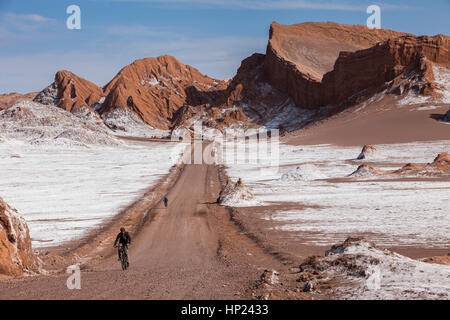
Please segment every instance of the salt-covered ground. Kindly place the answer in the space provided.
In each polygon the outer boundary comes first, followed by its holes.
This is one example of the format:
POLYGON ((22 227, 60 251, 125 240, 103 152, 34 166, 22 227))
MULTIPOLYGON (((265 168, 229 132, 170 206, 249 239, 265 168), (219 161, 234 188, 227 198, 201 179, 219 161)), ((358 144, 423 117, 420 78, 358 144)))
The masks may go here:
POLYGON ((269 161, 257 164, 245 164, 243 160, 248 154, 241 145, 238 153, 239 163, 230 159, 226 162, 228 175, 234 180, 242 178, 244 185, 250 188, 255 197, 252 202, 243 201, 234 203, 233 206, 252 206, 254 202, 260 202, 263 218, 274 222, 274 227, 280 230, 300 232, 306 244, 329 246, 350 236, 363 234, 378 245, 389 246, 447 247, 450 242, 450 179, 448 175, 439 179, 428 177, 377 176, 351 178, 347 176, 355 171, 360 164, 369 163, 380 169, 391 170, 399 168, 408 163, 431 163, 437 154, 450 151, 450 140, 440 141, 402 144, 376 145, 377 151, 366 160, 354 160, 360 153, 362 147, 338 147, 330 145, 300 146, 280 145, 279 154, 279 167, 269 161), (299 209, 283 209, 271 211, 265 210, 263 206, 276 203, 293 203, 299 203, 299 209))
POLYGON ((399 102, 400 105, 409 105, 438 102, 447 104, 450 103, 450 68, 434 64, 433 67, 434 78, 434 82, 437 86, 436 92, 439 96, 437 98, 433 98, 428 96, 423 96, 410 92, 403 98, 399 102))
POLYGON ((102 117, 106 126, 110 128, 116 135, 123 136, 139 137, 154 138, 166 138, 171 135, 169 130, 162 130, 154 128, 146 124, 134 114, 127 110, 116 109, 112 111, 103 115, 102 117))
POLYGON ((450 299, 450 266, 427 263, 409 258, 385 249, 378 248, 369 242, 356 239, 349 239, 345 243, 337 245, 327 251, 325 257, 319 258, 311 264, 307 262, 302 265, 302 271, 307 272, 317 271, 326 273, 328 277, 338 278, 340 285, 332 289, 330 294, 341 299, 390 299, 450 299))
POLYGON ((44 105, 30 101, 22 101, 7 109, 0 111, 0 140, 18 141, 33 145, 71 147, 76 146, 85 147, 95 145, 118 146, 122 143, 114 136, 112 131, 107 128, 98 117, 92 113, 86 108, 82 108, 73 114, 55 106, 51 105, 44 105))
POLYGON ((138 144, 124 143, 120 146, 97 146, 93 147, 37 145, 7 140, 0 144, 0 194, 4 200, 19 211, 28 223, 34 247, 53 246, 81 236, 93 228, 100 225, 105 219, 118 213, 140 195, 140 191, 156 183, 161 176, 168 173, 172 165, 176 163, 186 145, 176 143, 154 143, 138 144))

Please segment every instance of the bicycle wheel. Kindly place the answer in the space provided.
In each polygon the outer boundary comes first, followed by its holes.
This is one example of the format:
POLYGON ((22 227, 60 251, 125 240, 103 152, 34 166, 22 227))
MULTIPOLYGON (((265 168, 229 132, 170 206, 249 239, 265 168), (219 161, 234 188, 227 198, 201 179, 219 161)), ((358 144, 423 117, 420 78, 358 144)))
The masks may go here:
POLYGON ((128 257, 124 249, 122 247, 121 254, 121 259, 122 269, 125 270, 129 267, 128 258, 128 257))
POLYGON ((121 262, 122 270, 125 270, 126 269, 126 265, 125 256, 122 248, 121 253, 121 262))

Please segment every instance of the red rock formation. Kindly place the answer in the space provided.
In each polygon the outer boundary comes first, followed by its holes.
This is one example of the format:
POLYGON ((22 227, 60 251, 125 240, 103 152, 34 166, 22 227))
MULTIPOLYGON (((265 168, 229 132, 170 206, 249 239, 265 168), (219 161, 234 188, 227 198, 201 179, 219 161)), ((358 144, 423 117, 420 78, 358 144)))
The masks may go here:
POLYGON ((92 107, 101 100, 103 93, 102 89, 93 83, 76 75, 69 71, 63 70, 57 72, 55 76, 55 81, 49 86, 42 91, 35 97, 34 101, 44 104, 54 104, 61 108, 74 113, 84 106, 92 111, 92 107))
POLYGON ((68 71, 59 71, 55 77, 55 82, 58 88, 59 93, 58 96, 58 106, 68 111, 73 112, 78 110, 83 106, 89 108, 100 101, 103 94, 102 89, 90 81, 83 79, 68 71))
POLYGON ((361 152, 360 153, 357 158, 357 160, 361 160, 365 159, 369 156, 373 154, 376 150, 377 149, 373 146, 369 145, 364 145, 361 152))
POLYGON ((419 164, 414 164, 410 163, 397 170, 392 173, 397 174, 435 174, 450 173, 450 154, 446 153, 440 153, 432 162, 425 165, 419 164))
POLYGON ((428 165, 433 166, 441 168, 443 168, 441 167, 448 169, 446 170, 450 170, 450 154, 446 153, 441 153, 435 158, 433 162, 428 165))
POLYGON ((425 95, 435 94, 431 61, 449 67, 449 37, 441 35, 433 37, 420 37, 388 30, 370 29, 363 26, 353 26, 334 23, 305 23, 288 26, 272 23, 270 31, 270 36, 266 55, 254 54, 243 61, 236 75, 231 82, 215 80, 170 56, 140 59, 123 68, 103 89, 67 71, 58 71, 54 83, 39 94, 34 101, 46 104, 55 104, 68 111, 76 111, 85 106, 98 112, 106 120, 110 114, 120 119, 123 109, 131 112, 145 123, 161 130, 193 125, 191 119, 200 120, 212 127, 219 128, 236 124, 242 127, 264 126, 290 132, 317 120, 330 116, 346 107, 363 101, 386 88, 388 93, 403 94, 407 89, 425 95))
POLYGON ((291 121, 296 128, 299 121, 296 117, 298 115, 292 109, 297 109, 292 99, 286 94, 272 87, 264 78, 264 65, 265 55, 259 54, 255 54, 243 60, 235 76, 226 89, 216 92, 213 99, 208 100, 209 103, 198 105, 194 107, 188 105, 180 108, 174 115, 173 128, 190 126, 192 123, 191 119, 201 120, 206 126, 221 129, 235 125, 242 129, 246 129, 253 128, 259 125, 265 125, 271 128, 278 126, 278 122, 281 122, 288 127, 291 121), (279 119, 273 122, 274 117, 279 119))
POLYGON ((183 64, 173 57, 167 55, 156 58, 149 58, 138 60, 122 69, 115 78, 104 87, 106 98, 99 112, 104 113, 117 108, 129 109, 140 117, 146 123, 156 128, 166 129, 171 126, 171 121, 178 110, 185 105, 195 106, 208 103, 215 99, 221 90, 225 90, 227 82, 212 79, 200 73, 197 69, 183 64))
POLYGON ((228 87, 223 97, 221 108, 225 108, 236 107, 241 109, 246 117, 247 124, 262 125, 272 128, 286 128, 291 130, 298 127, 302 124, 306 124, 306 120, 301 118, 293 100, 289 96, 289 95, 278 90, 268 82, 264 74, 264 64, 267 56, 260 54, 255 54, 243 60, 235 76, 228 87))
POLYGON ((0 110, 8 108, 13 105, 21 101, 29 101, 33 100, 38 93, 39 92, 34 92, 26 94, 22 94, 14 92, 15 93, 4 94, 0 94, 0 110))
POLYGON ((450 253, 446 256, 436 256, 428 258, 426 258, 423 260, 421 261, 428 263, 439 264, 446 265, 450 265, 450 253))
POLYGON ((431 163, 425 164, 421 164, 409 163, 405 165, 399 169, 390 171, 385 171, 366 164, 363 164, 358 167, 356 171, 349 175, 349 177, 360 177, 378 175, 414 175, 418 174, 429 175, 437 175, 446 174, 450 173, 450 154, 446 153, 440 153, 431 163))
POLYGON ((227 89, 226 96, 226 101, 222 101, 229 106, 241 102, 245 103, 252 102, 261 97, 255 88, 257 85, 254 83, 264 81, 262 71, 265 59, 265 55, 256 53, 251 56, 243 60, 235 76, 227 89))
POLYGON ((351 177, 367 177, 381 175, 386 174, 386 172, 382 170, 366 164, 362 164, 352 173, 348 176, 351 177))
POLYGON ((433 71, 429 61, 450 65, 450 38, 439 35, 434 37, 426 37, 404 36, 384 42, 371 48, 351 53, 347 52, 342 52, 336 62, 334 70, 325 75, 322 82, 322 86, 325 90, 322 105, 329 104, 334 101, 339 103, 344 101, 353 95, 363 92, 365 96, 369 97, 384 87, 386 83, 396 78, 406 71, 415 72, 424 83, 422 87, 413 88, 419 93, 432 93, 433 71))
POLYGON ((38 261, 32 251, 31 242, 27 225, 23 218, 18 214, 17 210, 13 209, 0 198, 0 274, 18 276, 16 275, 21 275, 26 271, 36 271, 38 268, 38 261))
MULTIPOLYGON (((418 37, 387 30, 368 29, 362 26, 350 26, 331 23, 308 23, 289 26, 283 26, 273 22, 271 28, 265 63, 265 74, 269 82, 275 87, 291 96, 298 106, 313 109, 327 105, 334 105, 345 103, 356 95, 370 96, 385 86, 386 82, 393 80, 407 70, 412 70, 419 73, 428 80, 432 80, 432 71, 428 61, 449 65, 449 58, 450 38, 442 35, 431 37, 418 37)), ((427 90, 432 91, 431 85, 427 84, 419 88, 422 93, 427 90)))

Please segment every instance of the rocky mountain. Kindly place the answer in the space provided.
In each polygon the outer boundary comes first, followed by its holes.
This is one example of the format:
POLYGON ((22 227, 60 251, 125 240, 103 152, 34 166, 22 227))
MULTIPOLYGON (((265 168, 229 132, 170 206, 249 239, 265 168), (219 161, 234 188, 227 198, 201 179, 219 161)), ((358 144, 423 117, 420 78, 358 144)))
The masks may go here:
POLYGON ((102 99, 104 90, 93 83, 76 75, 69 71, 63 70, 56 73, 54 82, 38 94, 33 101, 46 105, 55 105, 70 112, 75 112, 79 110, 83 107, 93 110, 102 99))
POLYGON ((441 97, 448 75, 450 38, 443 35, 418 37, 413 35, 386 30, 332 23, 305 23, 286 26, 274 22, 271 26, 266 54, 255 54, 243 60, 234 78, 229 81, 215 80, 168 55, 138 60, 123 68, 107 85, 102 88, 67 71, 59 71, 55 77, 55 82, 38 94, 34 101, 46 104, 54 104, 68 111, 75 112, 84 106, 96 116, 100 116, 108 127, 118 132, 131 132, 128 127, 150 127, 161 132, 182 127, 189 127, 196 121, 200 120, 209 127, 222 129, 226 127, 251 128, 255 127, 278 128, 282 131, 293 131, 368 100, 381 92, 403 97, 409 94, 432 97, 441 97), (435 74, 443 70, 444 76, 435 74))
POLYGON ((18 275, 22 275, 24 272, 37 271, 39 266, 38 260, 32 251, 31 243, 28 226, 23 218, 19 214, 19 213, 0 198, 0 274, 17 276, 18 275))
POLYGON ((183 106, 176 115, 175 127, 187 127, 195 121, 200 119, 208 127, 220 129, 230 127, 247 129, 262 126, 270 128, 284 128, 288 129, 297 128, 299 123, 310 117, 311 112, 297 107, 289 95, 276 89, 265 80, 264 69, 265 55, 259 54, 255 54, 243 60, 236 75, 228 85, 226 89, 216 93, 213 99, 201 101, 204 103, 196 106, 183 106))
POLYGON ((39 92, 34 92, 26 94, 22 94, 14 92, 15 93, 1 94, 0 95, 0 110, 9 108, 11 106, 19 102, 24 101, 29 101, 33 100, 38 93, 39 92))
POLYGON ((2 139, 7 141, 12 140, 24 141, 33 145, 55 145, 76 146, 105 145, 118 146, 120 142, 94 113, 87 108, 82 108, 72 114, 53 105, 44 105, 36 102, 28 101, 22 101, 7 109, 0 111, 0 135, 2 139))
POLYGON ((118 108, 130 110, 137 115, 146 123, 156 128, 167 129, 171 126, 175 115, 182 106, 196 106, 212 102, 227 86, 227 82, 213 79, 200 73, 197 69, 182 63, 173 57, 167 55, 156 58, 149 58, 138 60, 122 69, 103 89, 106 97, 104 102, 99 110, 99 114, 104 114, 118 108))
POLYGON ((265 74, 269 82, 278 89, 289 94, 298 106, 310 109, 316 109, 323 106, 344 104, 344 107, 370 97, 387 87, 387 83, 391 81, 392 92, 403 94, 405 89, 414 89, 415 93, 429 95, 433 93, 433 72, 431 62, 449 66, 450 38, 443 35, 418 37, 388 30, 369 29, 362 26, 350 26, 331 23, 307 23, 289 26, 285 26, 273 23, 270 30, 270 38, 265 59, 265 74), (401 87, 397 85, 407 78, 409 84, 401 87), (408 85, 416 81, 414 86, 408 85))

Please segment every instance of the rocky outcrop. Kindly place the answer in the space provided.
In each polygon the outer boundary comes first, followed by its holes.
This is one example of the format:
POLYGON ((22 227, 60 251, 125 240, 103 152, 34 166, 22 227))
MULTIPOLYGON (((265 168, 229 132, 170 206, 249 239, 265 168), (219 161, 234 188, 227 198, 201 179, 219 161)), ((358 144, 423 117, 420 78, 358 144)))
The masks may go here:
POLYGON ((243 204, 247 204, 256 203, 256 201, 253 194, 248 187, 245 186, 240 178, 237 180, 236 184, 229 180, 224 188, 219 195, 218 202, 223 205, 230 206, 238 206, 243 204))
POLYGON ((292 131, 308 124, 314 119, 314 114, 307 110, 302 109, 296 106, 292 98, 286 93, 279 90, 268 82, 264 74, 264 65, 266 60, 266 56, 261 54, 255 54, 243 60, 235 76, 228 87, 224 95, 224 100, 221 108, 227 108, 236 107, 242 110, 247 119, 246 126, 264 126, 270 129, 276 128, 283 132, 288 131, 292 131))
POLYGON ((428 263, 445 265, 450 266, 450 253, 446 256, 436 256, 428 258, 423 259, 422 261, 428 263))
POLYGON ((442 121, 449 122, 450 122, 450 108, 447 113, 443 116, 442 121))
POLYGON ((324 292, 340 299, 378 299, 382 300, 389 299, 448 299, 450 295, 448 287, 442 285, 450 275, 450 267, 411 259, 386 249, 379 248, 363 238, 355 237, 349 237, 342 243, 334 245, 325 252, 325 256, 312 256, 306 259, 300 266, 299 282, 304 283, 308 282, 313 284, 313 288, 320 288, 324 292))
POLYGON ((354 172, 349 175, 349 177, 368 177, 380 175, 384 174, 385 172, 372 166, 365 164, 361 165, 354 171, 354 172))
POLYGON ((429 166, 442 167, 450 168, 450 154, 446 153, 441 153, 436 156, 432 163, 428 164, 429 166))
POLYGON ((315 165, 311 164, 304 164, 293 168, 282 174, 280 180, 285 182, 300 181, 311 181, 321 179, 325 179, 328 177, 320 171, 315 165))
POLYGON ((362 26, 350 26, 331 23, 308 23, 289 26, 272 23, 265 64, 265 74, 269 82, 279 90, 288 93, 299 107, 313 109, 329 105, 348 105, 370 96, 386 87, 386 82, 392 81, 403 74, 417 73, 423 84, 414 88, 418 93, 432 94, 433 71, 429 62, 449 65, 450 38, 442 35, 417 37, 388 30, 372 30, 362 26))
POLYGON ((49 145, 86 146, 93 145, 120 145, 121 143, 102 122, 98 120, 95 114, 87 108, 82 108, 73 113, 67 112, 53 105, 43 105, 36 102, 28 101, 22 101, 7 109, 0 111, 0 135, 7 140, 13 140, 26 142, 37 146, 42 144, 49 145))
POLYGON ((263 274, 261 274, 260 279, 261 282, 270 286, 271 286, 275 285, 279 283, 279 277, 280 273, 275 270, 264 270, 263 274))
POLYGON ((127 109, 139 116, 144 122, 156 128, 168 129, 171 125, 175 115, 182 106, 195 106, 210 103, 227 87, 227 82, 212 79, 190 66, 183 64, 173 57, 167 55, 156 58, 149 58, 138 60, 122 69, 111 82, 104 87, 104 91, 106 98, 99 111, 100 115, 118 108, 127 109))
POLYGON ((38 93, 39 92, 34 92, 26 94, 22 94, 14 92, 15 93, 4 94, 0 94, 0 110, 8 108, 13 105, 19 102, 24 101, 29 101, 33 100, 38 93))
POLYGON ((446 153, 438 154, 432 162, 425 165, 409 163, 404 166, 400 169, 393 172, 395 174, 403 174, 401 175, 410 174, 417 174, 434 175, 438 174, 439 175, 445 173, 450 173, 450 154, 446 153))
POLYGON ((16 210, 11 207, 0 198, 0 274, 16 276, 24 274, 24 272, 30 272, 37 271, 39 267, 38 259, 32 252, 31 242, 28 227, 25 221, 16 210))
POLYGON ((361 160, 369 158, 375 153, 376 149, 374 146, 368 145, 364 145, 361 152, 360 153, 357 158, 357 160, 361 160))
POLYGON ((93 83, 76 75, 69 71, 63 70, 57 72, 55 76, 55 81, 36 96, 33 101, 46 105, 55 105, 69 112, 75 112, 84 107, 89 109, 92 111, 102 99, 104 90, 93 83))
POLYGON ((333 71, 326 74, 322 82, 325 95, 320 105, 330 104, 334 101, 338 103, 354 103, 358 99, 371 97, 377 92, 387 87, 386 83, 411 74, 415 76, 414 81, 410 81, 403 91, 411 89, 418 94, 432 95, 435 88, 433 70, 431 62, 449 64, 450 37, 439 36, 427 37, 404 36, 384 42, 368 49, 352 52, 342 52, 337 60, 333 71))
POLYGON ((192 119, 201 120, 206 126, 219 129, 234 125, 238 125, 242 128, 248 128, 255 127, 259 125, 265 125, 269 119, 273 119, 274 114, 279 116, 281 110, 293 102, 287 95, 280 92, 268 84, 264 79, 263 70, 265 55, 259 54, 255 54, 243 60, 235 76, 226 89, 219 92, 215 95, 215 99, 209 101, 205 104, 194 106, 184 106, 175 113, 173 125, 175 128, 180 127, 187 127, 193 123, 192 119))
POLYGON ((377 168, 367 164, 363 164, 358 167, 354 172, 349 175, 349 177, 364 177, 379 176, 383 175, 387 176, 392 175, 428 175, 433 176, 445 174, 450 174, 450 155, 447 153, 441 153, 436 156, 432 163, 425 164, 421 164, 409 163, 400 168, 401 169, 387 171, 377 168))

